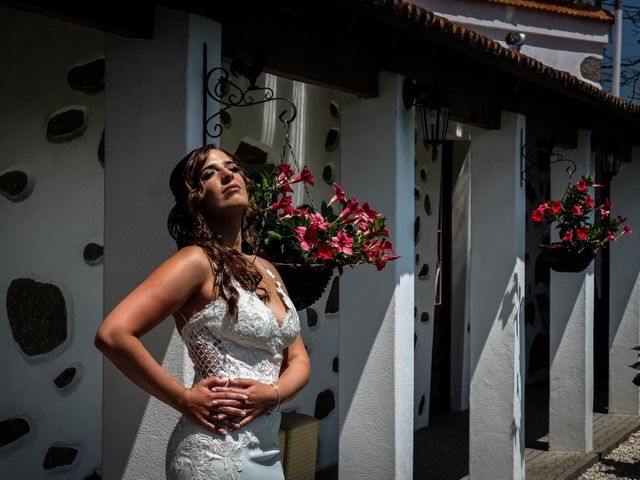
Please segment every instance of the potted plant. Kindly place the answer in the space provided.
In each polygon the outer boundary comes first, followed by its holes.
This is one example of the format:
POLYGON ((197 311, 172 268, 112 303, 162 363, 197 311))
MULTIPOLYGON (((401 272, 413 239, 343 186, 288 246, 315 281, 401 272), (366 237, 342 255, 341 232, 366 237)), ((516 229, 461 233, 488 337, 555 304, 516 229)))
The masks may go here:
POLYGON ((553 270, 563 272, 580 272, 587 268, 599 249, 611 241, 615 241, 621 236, 631 232, 631 228, 624 224, 626 218, 619 216, 613 218, 610 213, 613 202, 608 199, 601 205, 595 206, 595 200, 587 193, 590 187, 599 188, 603 185, 596 184, 592 176, 584 176, 574 184, 570 183, 560 200, 551 200, 541 204, 531 213, 531 221, 539 223, 556 223, 561 241, 541 246, 542 251, 553 270), (591 221, 596 210, 599 214, 600 222, 595 224, 591 221), (618 233, 621 227, 622 231, 618 233))
POLYGON ((298 183, 313 185, 314 179, 306 165, 297 176, 289 164, 281 163, 274 170, 263 172, 254 185, 254 197, 261 211, 261 218, 253 240, 256 247, 256 252, 274 263, 284 280, 293 302, 299 311, 318 300, 332 276, 335 267, 341 274, 345 265, 352 267, 364 263, 374 264, 378 270, 383 269, 388 262, 397 258, 388 239, 389 235, 385 217, 365 203, 361 204, 354 198, 348 198, 340 185, 333 183, 334 194, 327 204, 324 200, 319 211, 312 206, 306 205, 297 208, 292 205, 292 185, 298 183))

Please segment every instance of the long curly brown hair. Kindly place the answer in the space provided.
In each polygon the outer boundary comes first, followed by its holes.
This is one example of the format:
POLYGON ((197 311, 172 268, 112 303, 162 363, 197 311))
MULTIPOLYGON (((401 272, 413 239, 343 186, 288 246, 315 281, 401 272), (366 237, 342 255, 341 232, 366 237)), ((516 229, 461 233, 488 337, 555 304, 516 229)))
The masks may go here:
POLYGON ((175 204, 168 215, 168 225, 169 233, 176 242, 178 249, 193 245, 201 247, 210 261, 214 278, 212 295, 217 290, 219 296, 226 301, 229 313, 237 320, 239 293, 232 283, 234 278, 243 289, 256 293, 263 302, 271 297, 265 287, 258 287, 262 277, 256 267, 247 261, 243 254, 223 244, 220 235, 206 222, 202 212, 202 203, 205 193, 204 184, 201 173, 211 150, 217 150, 223 152, 236 163, 247 187, 249 205, 243 214, 242 231, 243 249, 252 251, 256 248, 252 241, 259 210, 254 200, 255 183, 248 177, 242 162, 236 155, 210 144, 192 151, 177 164, 170 176, 170 187, 175 199, 175 204))

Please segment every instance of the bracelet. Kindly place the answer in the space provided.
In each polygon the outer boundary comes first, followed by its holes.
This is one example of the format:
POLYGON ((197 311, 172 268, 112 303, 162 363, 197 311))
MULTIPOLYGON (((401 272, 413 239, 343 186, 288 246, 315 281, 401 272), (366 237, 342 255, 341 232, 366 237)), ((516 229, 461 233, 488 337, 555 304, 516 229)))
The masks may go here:
POLYGON ((273 409, 269 410, 267 414, 270 415, 274 413, 279 409, 280 405, 280 393, 278 388, 272 381, 268 384, 273 387, 275 390, 277 394, 277 401, 276 405, 273 409))

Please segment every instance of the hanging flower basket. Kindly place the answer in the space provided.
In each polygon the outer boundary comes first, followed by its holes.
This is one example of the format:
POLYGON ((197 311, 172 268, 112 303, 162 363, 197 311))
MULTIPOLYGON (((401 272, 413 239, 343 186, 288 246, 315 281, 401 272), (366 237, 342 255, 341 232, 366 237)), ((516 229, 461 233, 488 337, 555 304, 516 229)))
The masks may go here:
POLYGON ((584 271, 595 257, 595 252, 586 250, 579 253, 564 248, 561 243, 549 245, 541 245, 542 253, 545 259, 553 270, 559 272, 573 272, 575 273, 584 271))
POLYGON ((297 311, 305 309, 317 301, 321 297, 325 290, 334 273, 334 268, 326 265, 314 264, 316 265, 296 265, 289 263, 272 262, 280 274, 287 288, 290 297, 295 306, 297 311))

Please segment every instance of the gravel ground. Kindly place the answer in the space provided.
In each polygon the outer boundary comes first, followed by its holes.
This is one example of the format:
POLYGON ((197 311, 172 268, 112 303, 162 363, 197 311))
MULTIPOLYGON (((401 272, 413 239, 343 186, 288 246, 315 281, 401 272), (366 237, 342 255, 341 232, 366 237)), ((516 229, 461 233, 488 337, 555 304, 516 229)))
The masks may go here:
POLYGON ((621 480, 623 479, 636 480, 640 479, 640 431, 633 434, 601 461, 594 465, 581 476, 580 475, 579 480, 621 480))

